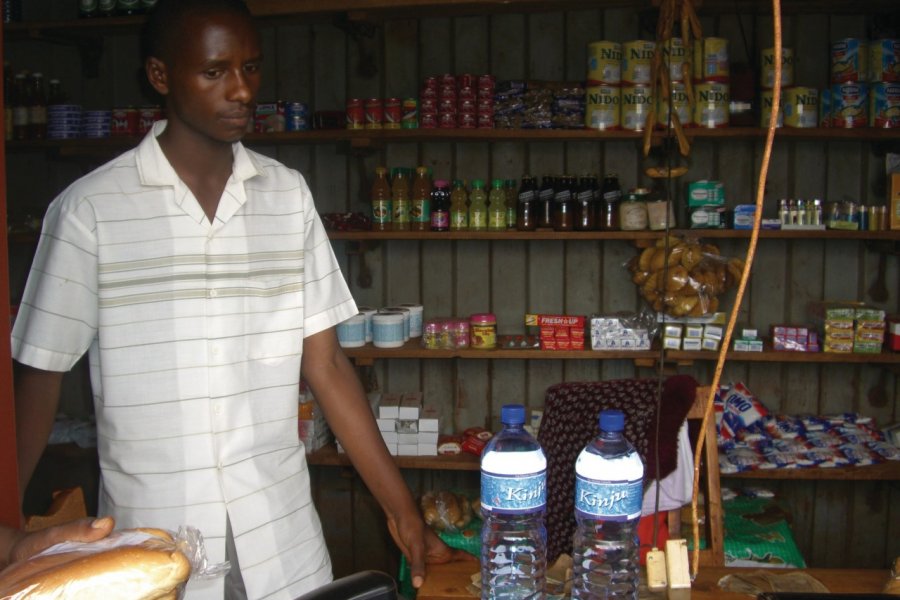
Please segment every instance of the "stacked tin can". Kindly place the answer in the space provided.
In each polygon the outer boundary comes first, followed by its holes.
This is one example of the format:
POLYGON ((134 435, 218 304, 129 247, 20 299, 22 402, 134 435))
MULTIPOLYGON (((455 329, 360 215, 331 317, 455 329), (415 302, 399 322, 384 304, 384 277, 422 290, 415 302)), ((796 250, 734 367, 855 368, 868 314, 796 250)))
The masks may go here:
MULTIPOLYGON (((777 121, 777 127, 814 128, 819 125, 819 93, 817 88, 795 85, 794 64, 794 53, 792 48, 783 46, 781 62, 781 82, 782 92, 777 121)), ((760 127, 767 127, 773 106, 773 89, 775 81, 775 51, 773 47, 762 51, 761 62, 761 96, 760 127)))
POLYGON ((478 76, 467 74, 457 75, 445 74, 438 77, 427 77, 420 92, 419 105, 419 119, 421 128, 461 128, 468 129, 493 127, 493 100, 495 85, 495 76, 487 74, 478 76))
POLYGON ((830 101, 831 105, 830 127, 853 128, 868 126, 868 70, 867 66, 868 48, 864 40, 853 38, 845 38, 832 43, 830 53, 830 101))
POLYGON ((869 96, 869 126, 880 128, 900 128, 900 39, 881 39, 870 42, 869 47, 869 58, 868 62, 870 87, 869 96))
POLYGON ((598 130, 615 130, 621 128, 621 85, 622 45, 616 42, 606 41, 599 41, 588 44, 588 65, 585 114, 585 127, 598 130))
POLYGON ((668 96, 661 96, 656 101, 657 127, 667 128, 669 124, 669 106, 671 101, 672 111, 676 114, 682 126, 687 127, 691 125, 693 120, 692 108, 685 84, 685 78, 687 74, 684 67, 686 55, 686 51, 681 37, 673 37, 664 42, 660 48, 663 58, 663 64, 668 71, 670 83, 670 92, 668 96))
POLYGON ((728 126, 730 97, 729 90, 729 66, 728 39, 705 36, 694 41, 693 54, 693 69, 694 93, 693 124, 699 127, 712 128, 728 126))

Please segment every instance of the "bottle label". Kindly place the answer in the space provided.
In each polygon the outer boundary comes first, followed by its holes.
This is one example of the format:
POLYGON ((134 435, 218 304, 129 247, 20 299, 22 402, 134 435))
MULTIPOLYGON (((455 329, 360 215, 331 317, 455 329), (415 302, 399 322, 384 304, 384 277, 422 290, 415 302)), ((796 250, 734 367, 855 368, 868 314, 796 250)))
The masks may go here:
POLYGON ((396 223, 410 223, 409 206, 408 201, 402 200, 397 200, 393 206, 393 221, 396 223))
POLYGON ((445 210, 436 210, 431 213, 431 225, 432 229, 445 230, 449 227, 449 213, 445 210))
POLYGON ((477 229, 483 229, 487 227, 487 214, 483 211, 472 211, 469 216, 470 228, 477 229))
POLYGON ((468 213, 466 209, 457 210, 451 211, 450 218, 450 228, 463 229, 468 227, 468 213))
POLYGON ((588 479, 576 473, 575 506, 577 512, 593 517, 616 521, 625 521, 640 517, 642 509, 643 487, 642 480, 613 482, 588 479))
POLYGON ((508 514, 524 514, 544 510, 546 503, 546 471, 523 475, 499 475, 482 471, 481 476, 481 503, 484 510, 492 512, 508 514))
POLYGON ((421 222, 430 223, 430 201, 427 199, 413 199, 410 208, 410 220, 413 222, 421 222))
POLYGON ((506 214, 505 210, 492 210, 489 215, 488 228, 491 229, 504 229, 506 226, 506 214))
POLYGON ((381 199, 373 202, 373 213, 372 215, 374 223, 381 224, 391 223, 392 211, 391 200, 387 199, 381 199))

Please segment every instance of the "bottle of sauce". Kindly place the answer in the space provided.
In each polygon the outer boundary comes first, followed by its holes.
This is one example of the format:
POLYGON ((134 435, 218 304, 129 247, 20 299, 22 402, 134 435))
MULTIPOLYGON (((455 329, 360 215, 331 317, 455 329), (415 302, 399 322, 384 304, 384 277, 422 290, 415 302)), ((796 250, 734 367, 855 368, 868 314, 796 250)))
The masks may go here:
POLYGON ((370 193, 370 199, 372 206, 372 227, 373 231, 390 231, 392 228, 392 191, 387 179, 387 168, 378 166, 375 170, 375 179, 372 185, 370 193))
POLYGON ((567 175, 557 179, 557 185, 555 186, 554 197, 553 230, 558 231, 569 231, 573 230, 574 224, 574 210, 572 194, 572 186, 573 178, 567 175))
POLYGON ((450 221, 449 230, 456 231, 466 230, 469 228, 468 201, 468 195, 466 191, 464 181, 457 179, 453 181, 452 190, 450 196, 450 221))
POLYGON ((47 97, 45 84, 42 73, 36 72, 31 75, 28 85, 30 89, 28 109, 28 137, 31 139, 42 139, 46 138, 47 130, 47 97))
POLYGON ((414 231, 428 231, 430 228, 430 198, 432 187, 427 167, 420 166, 416 168, 415 175, 412 187, 412 195, 410 209, 410 217, 411 229, 414 231))
POLYGON ((575 206, 574 229, 580 231, 589 231, 595 229, 595 204, 594 199, 595 191, 590 178, 588 175, 583 175, 579 180, 574 202, 575 206))
POLYGON ((547 175, 543 175, 541 185, 538 194, 537 228, 553 228, 553 204, 555 189, 555 177, 547 175))
POLYGON ((488 219, 487 196, 484 190, 484 181, 479 179, 472 180, 472 190, 470 195, 469 216, 469 229, 472 231, 487 231, 488 219))
POLYGON ((431 230, 438 232, 445 232, 449 230, 450 220, 450 190, 449 183, 445 180, 436 180, 434 183, 434 188, 431 195, 431 230))
POLYGON ((393 229, 400 231, 408 231, 410 228, 410 215, 409 184, 407 170, 403 168, 394 168, 391 189, 393 216, 393 229))
POLYGON ((518 194, 517 187, 517 183, 515 179, 507 179, 505 184, 506 204, 506 228, 509 230, 516 230, 517 214, 517 200, 518 194))
POLYGON ((493 179, 490 192, 488 198, 488 230, 493 231, 504 231, 506 228, 506 194, 504 188, 504 180, 500 179, 493 179))
POLYGON ((516 218, 516 229, 520 231, 534 231, 537 226, 537 216, 536 212, 537 202, 537 188, 535 178, 527 174, 523 176, 518 192, 518 208, 516 218))
POLYGON ((601 188, 601 201, 597 204, 600 210, 599 229, 609 231, 619 229, 619 206, 622 195, 621 188, 619 182, 618 175, 614 173, 605 174, 601 188))

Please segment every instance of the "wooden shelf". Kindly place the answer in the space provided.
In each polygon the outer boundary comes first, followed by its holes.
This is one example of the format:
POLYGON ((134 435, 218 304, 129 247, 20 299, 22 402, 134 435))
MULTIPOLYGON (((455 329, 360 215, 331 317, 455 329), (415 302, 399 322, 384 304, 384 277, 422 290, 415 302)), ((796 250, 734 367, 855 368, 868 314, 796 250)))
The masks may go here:
MULTIPOLYGON (((349 143, 355 148, 368 148, 390 143, 456 142, 483 143, 524 142, 571 142, 631 140, 638 141, 642 139, 643 133, 628 131, 600 131, 589 129, 428 129, 366 130, 324 129, 317 130, 263 134, 257 133, 248 134, 243 140, 250 146, 349 143)), ((63 155, 93 154, 123 150, 135 146, 141 138, 137 136, 112 136, 104 139, 41 140, 9 141, 6 146, 9 151, 56 151, 63 155)), ((777 131, 776 138, 788 140, 855 141, 900 141, 900 129, 859 128, 855 129, 792 129, 784 128, 777 131)), ((684 131, 691 139, 763 139, 766 130, 753 127, 731 127, 720 129, 688 128, 684 131)), ((653 133, 654 140, 660 141, 666 136, 664 131, 653 133)))
MULTIPOLYGON (((453 231, 443 232, 421 231, 372 231, 364 230, 344 231, 330 230, 327 235, 333 240, 375 241, 380 240, 518 240, 553 240, 557 241, 578 240, 653 240, 663 238, 664 232, 647 230, 637 231, 579 231, 561 232, 550 230, 539 230, 530 232, 518 231, 453 231)), ((769 239, 816 239, 839 240, 889 240, 900 241, 900 231, 795 230, 760 230, 760 238, 769 239)), ((673 229, 670 233, 679 236, 725 239, 732 238, 750 238, 750 230, 716 229, 673 229)))
MULTIPOLYGON (((456 455, 447 455, 426 457, 412 456, 394 456, 395 461, 400 468, 418 469, 479 471, 480 467, 480 458, 467 452, 456 455)), ((352 466, 346 454, 338 453, 335 443, 330 443, 317 451, 307 454, 307 460, 310 465, 321 466, 352 466)))
MULTIPOLYGON (((501 360, 508 359, 531 360, 633 360, 652 365, 659 359, 659 350, 643 350, 595 351, 589 350, 555 351, 532 349, 505 349, 499 348, 491 350, 461 349, 425 349, 420 344, 420 340, 416 337, 398 348, 379 348, 370 344, 362 347, 344 349, 344 353, 358 364, 371 364, 377 359, 478 359, 501 360)), ((762 352, 727 352, 727 360, 735 362, 819 363, 862 364, 900 364, 900 353, 885 352, 877 354, 858 353, 792 352, 766 350, 762 352)), ((668 350, 665 354, 665 361, 683 364, 698 361, 715 361, 718 353, 709 351, 676 351, 668 350)))
POLYGON ((731 474, 721 473, 721 478, 738 479, 759 479, 778 480, 782 479, 801 480, 843 480, 896 481, 900 480, 900 461, 888 461, 873 465, 833 468, 764 469, 731 474))

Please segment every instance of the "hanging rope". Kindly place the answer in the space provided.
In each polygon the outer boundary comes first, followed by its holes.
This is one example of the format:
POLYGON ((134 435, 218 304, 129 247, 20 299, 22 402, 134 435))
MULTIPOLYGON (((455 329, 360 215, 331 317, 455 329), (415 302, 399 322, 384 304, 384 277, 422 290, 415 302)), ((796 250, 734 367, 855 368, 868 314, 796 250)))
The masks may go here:
MULTIPOLYGON (((762 212, 765 186, 777 122, 781 93, 782 61, 782 40, 780 0, 772 0, 774 48, 775 52, 774 60, 775 64, 773 92, 773 109, 769 117, 764 149, 757 185, 755 201, 756 208, 753 226, 742 275, 719 352, 701 427, 701 432, 705 432, 713 412, 714 399, 718 387, 739 309, 742 303, 753 262, 758 241, 762 212)), ((698 497, 699 490, 700 462, 706 435, 700 434, 695 450, 693 488, 691 508, 693 523, 693 547, 691 571, 692 580, 696 578, 699 567, 699 544, 698 497)), ((718 468, 718 465, 708 465, 709 469, 718 468)))

